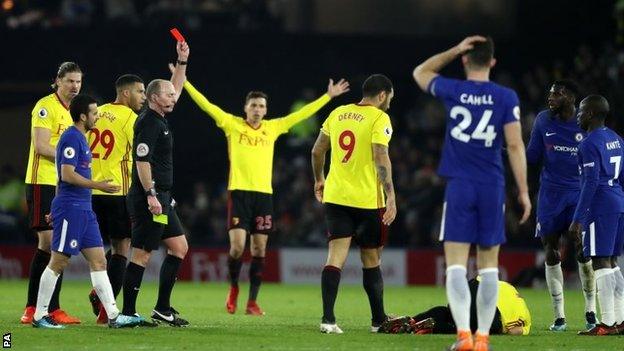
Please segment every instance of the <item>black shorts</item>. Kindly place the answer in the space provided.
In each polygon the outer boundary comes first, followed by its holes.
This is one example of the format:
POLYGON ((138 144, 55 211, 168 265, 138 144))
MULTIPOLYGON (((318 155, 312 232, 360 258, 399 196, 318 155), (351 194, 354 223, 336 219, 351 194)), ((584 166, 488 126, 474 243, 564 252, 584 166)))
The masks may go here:
POLYGON ((126 201, 129 215, 131 222, 131 241, 132 247, 142 249, 149 252, 158 249, 162 240, 178 236, 184 235, 184 230, 175 208, 172 204, 173 200, 169 192, 159 192, 157 197, 162 207, 162 212, 168 215, 168 223, 167 225, 153 221, 153 214, 149 211, 146 196, 142 194, 128 194, 126 201))
POLYGON ((125 239, 131 237, 131 226, 127 210, 126 201, 125 196, 97 195, 92 195, 92 208, 96 215, 102 237, 110 239, 125 239))
POLYGON ((45 216, 51 213, 51 202, 55 196, 55 186, 51 185, 26 184, 26 189, 25 187, 28 210, 29 225, 31 229, 38 231, 52 230, 52 227, 46 221, 45 216))
POLYGON ((378 248, 385 245, 387 238, 389 227, 383 224, 382 218, 386 208, 374 209, 364 209, 340 205, 329 203, 325 203, 325 210, 328 233, 328 240, 340 238, 352 237, 360 248, 378 248))
POLYGON ((269 234, 274 231, 273 218, 273 202, 271 194, 249 191, 233 190, 228 192, 228 230, 233 229, 243 229, 252 234, 269 234))

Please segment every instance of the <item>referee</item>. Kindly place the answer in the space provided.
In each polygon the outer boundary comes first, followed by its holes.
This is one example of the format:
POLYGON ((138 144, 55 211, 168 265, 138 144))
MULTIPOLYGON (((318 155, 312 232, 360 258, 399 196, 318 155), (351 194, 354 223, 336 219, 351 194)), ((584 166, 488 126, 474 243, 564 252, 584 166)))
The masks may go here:
POLYGON ((144 272, 152 251, 158 249, 161 241, 166 245, 168 254, 161 266, 159 284, 158 300, 152 314, 152 319, 175 326, 185 326, 189 324, 186 320, 179 318, 178 313, 170 304, 170 297, 180 265, 188 250, 188 244, 180 221, 174 207, 175 203, 170 192, 173 185, 173 164, 172 160, 173 136, 165 116, 172 111, 181 91, 185 78, 186 66, 189 53, 189 48, 186 42, 179 42, 176 47, 178 58, 170 81, 157 79, 150 82, 146 90, 148 108, 138 116, 134 129, 133 163, 132 182, 127 198, 127 205, 132 224, 131 235, 132 255, 125 274, 123 286, 124 305, 123 314, 129 316, 136 315, 136 301, 144 272))

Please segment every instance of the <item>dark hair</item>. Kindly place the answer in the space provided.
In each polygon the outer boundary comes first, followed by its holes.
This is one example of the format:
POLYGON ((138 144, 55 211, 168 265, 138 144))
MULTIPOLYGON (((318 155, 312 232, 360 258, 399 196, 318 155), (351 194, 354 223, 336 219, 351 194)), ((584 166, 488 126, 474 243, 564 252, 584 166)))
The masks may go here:
POLYGON ((560 79, 562 80, 557 80, 553 82, 552 86, 559 86, 563 87, 574 95, 575 98, 579 96, 580 94, 580 88, 578 84, 572 80, 568 79, 560 79))
POLYGON ((261 91, 250 91, 246 96, 245 102, 245 106, 249 101, 250 99, 261 98, 265 98, 263 99, 268 100, 268 95, 265 93, 261 91))
POLYGON ((608 101, 604 96, 596 94, 592 94, 582 99, 581 103, 588 105, 589 109, 594 112, 596 118, 604 120, 608 117, 610 111, 610 107, 608 101))
POLYGON ((474 66, 481 67, 489 67, 490 63, 494 56, 494 44, 493 40, 490 36, 486 36, 486 41, 480 42, 475 42, 472 49, 471 49, 465 53, 467 57, 470 64, 474 66))
POLYGON ((362 86, 362 93, 364 97, 372 97, 377 95, 382 92, 390 93, 393 89, 393 85, 390 79, 386 76, 382 74, 373 74, 367 78, 364 82, 362 86))
MULTIPOLYGON (((83 74, 80 68, 77 63, 71 62, 63 62, 59 67, 57 73, 56 78, 62 79, 61 78, 65 77, 66 74, 71 73, 79 73, 83 74)), ((54 91, 56 91, 58 87, 55 80, 51 86, 54 91)))
POLYGON ((83 114, 88 115, 89 111, 89 105, 94 104, 92 103, 97 103, 95 99, 88 95, 78 94, 71 100, 69 108, 71 116, 73 121, 76 122, 80 120, 80 115, 83 114))
POLYGON ((136 83, 144 83, 144 82, 139 76, 132 74, 125 74, 121 76, 116 80, 115 85, 116 89, 119 90, 128 86, 129 85, 136 83))

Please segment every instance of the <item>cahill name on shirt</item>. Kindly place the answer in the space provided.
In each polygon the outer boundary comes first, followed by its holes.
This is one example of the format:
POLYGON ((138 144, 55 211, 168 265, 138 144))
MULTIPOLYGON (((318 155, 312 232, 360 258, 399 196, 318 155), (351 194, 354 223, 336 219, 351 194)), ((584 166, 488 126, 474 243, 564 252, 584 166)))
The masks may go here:
POLYGON ((464 93, 460 95, 460 99, 461 103, 473 105, 494 105, 494 101, 493 100, 492 95, 474 95, 464 93))

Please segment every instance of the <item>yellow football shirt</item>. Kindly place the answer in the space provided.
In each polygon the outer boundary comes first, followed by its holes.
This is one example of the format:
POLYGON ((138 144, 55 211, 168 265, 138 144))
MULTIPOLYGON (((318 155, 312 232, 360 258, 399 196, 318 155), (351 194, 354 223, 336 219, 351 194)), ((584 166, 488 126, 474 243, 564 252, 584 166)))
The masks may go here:
POLYGON ((68 107, 63 104, 56 93, 53 93, 40 99, 36 104, 31 113, 31 138, 28 165, 25 180, 25 184, 32 184, 51 185, 56 186, 57 182, 57 177, 54 159, 40 155, 35 152, 34 137, 34 132, 35 128, 44 128, 50 130, 50 145, 56 147, 62 133, 73 123, 68 107))
POLYGON ((112 183, 121 187, 119 192, 111 194, 93 189, 93 195, 127 195, 131 179, 132 165, 132 146, 134 125, 137 115, 134 111, 125 105, 114 103, 109 103, 98 107, 99 117, 94 128, 88 134, 88 140, 92 154, 92 179, 98 181, 112 178, 112 183))
POLYGON ((292 126, 313 115, 326 104, 330 101, 329 95, 325 94, 297 111, 281 118, 264 120, 256 130, 248 124, 244 118, 232 115, 226 112, 206 99, 200 92, 196 90, 190 82, 186 81, 184 87, 196 104, 214 119, 218 127, 222 129, 227 137, 230 168, 228 190, 239 190, 252 191, 272 194, 272 179, 274 147, 275 142, 280 135, 286 133, 292 126))
POLYGON ((499 293, 497 307, 500 311, 502 324, 504 334, 511 328, 521 326, 523 331, 523 335, 527 335, 530 333, 531 323, 531 316, 525 301, 520 295, 518 291, 510 284, 503 281, 499 281, 499 293))
POLYGON ((332 112, 322 125, 321 132, 329 136, 331 143, 331 160, 329 172, 325 184, 323 202, 365 209, 377 209, 385 206, 385 198, 377 175, 373 152, 373 144, 388 146, 392 133, 392 128, 389 115, 377 108, 369 105, 350 104, 338 107, 332 112))

